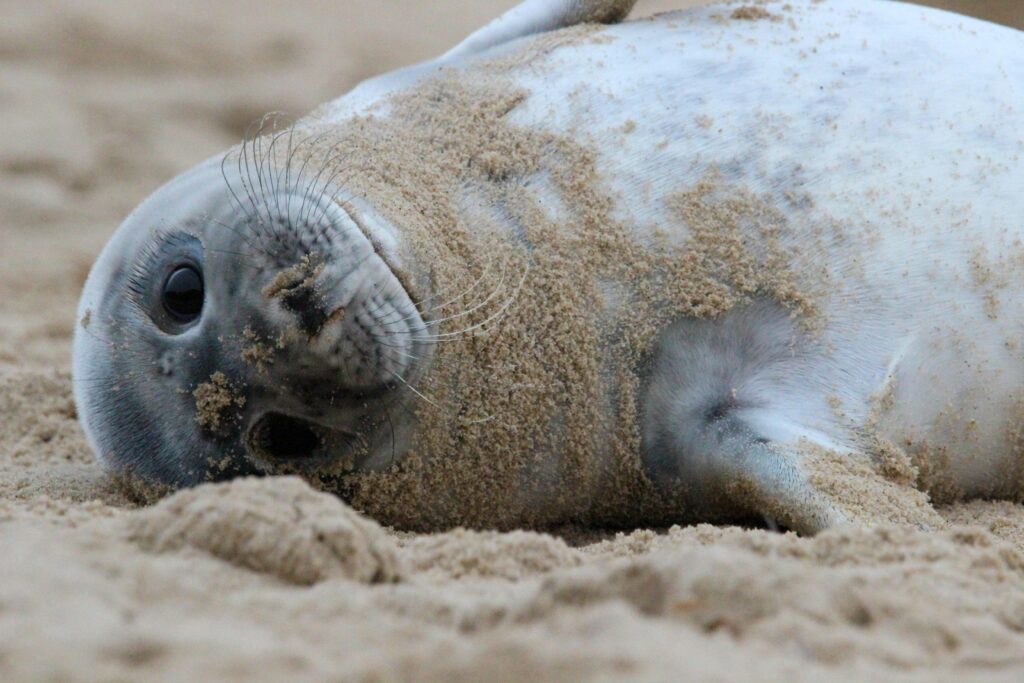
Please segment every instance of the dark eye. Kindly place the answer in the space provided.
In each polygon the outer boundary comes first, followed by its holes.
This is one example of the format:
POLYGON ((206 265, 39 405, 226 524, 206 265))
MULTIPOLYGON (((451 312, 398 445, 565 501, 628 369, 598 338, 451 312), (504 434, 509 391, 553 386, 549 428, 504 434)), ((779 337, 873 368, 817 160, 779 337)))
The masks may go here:
POLYGON ((204 287, 202 277, 196 268, 189 266, 182 266, 175 269, 168 277, 163 286, 162 301, 165 310, 175 319, 181 322, 190 322, 198 318, 202 310, 204 298, 204 287))

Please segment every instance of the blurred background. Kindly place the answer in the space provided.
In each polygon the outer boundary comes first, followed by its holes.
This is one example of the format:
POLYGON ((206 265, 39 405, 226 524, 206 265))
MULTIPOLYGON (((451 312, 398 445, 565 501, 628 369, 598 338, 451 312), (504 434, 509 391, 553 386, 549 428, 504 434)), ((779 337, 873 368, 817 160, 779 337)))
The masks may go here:
POLYGON ((917 3, 979 17, 995 22, 1001 23, 1019 28, 1024 28, 1024 1, 1020 0, 923 0, 917 3))
MULTIPOLYGON (((184 169, 238 141, 247 125, 269 110, 300 114, 341 94, 362 78, 440 53, 518 0, 108 0, 0 0, 0 275, 0 364, 38 364, 65 368, 77 294, 96 252, 126 213, 159 184, 184 169)), ((1024 0, 924 0, 929 4, 1024 27, 1024 0)), ((701 4, 698 0, 640 0, 636 15, 701 4)))

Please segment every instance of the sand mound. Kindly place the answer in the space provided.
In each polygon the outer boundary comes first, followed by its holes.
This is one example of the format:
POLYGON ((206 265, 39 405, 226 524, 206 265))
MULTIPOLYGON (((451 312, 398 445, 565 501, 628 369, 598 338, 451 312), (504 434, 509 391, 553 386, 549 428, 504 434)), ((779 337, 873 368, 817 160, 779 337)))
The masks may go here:
POLYGON ((1020 591, 1024 588, 1024 554, 976 527, 929 534, 896 528, 830 531, 810 540, 759 532, 742 532, 706 528, 672 530, 667 536, 675 541, 668 551, 560 575, 547 580, 518 617, 535 620, 551 613, 554 604, 581 607, 618 601, 631 605, 638 613, 679 622, 706 633, 724 632, 740 640, 761 641, 828 666, 860 660, 899 667, 933 666, 967 657, 995 666, 1015 659, 1007 654, 1022 638, 1020 591))
POLYGON ((208 485, 178 492, 150 508, 138 512, 130 520, 130 538, 147 551, 161 553, 191 548, 203 551, 238 566, 273 575, 289 583, 311 585, 337 576, 367 583, 398 580, 402 573, 393 542, 377 524, 357 514, 333 496, 314 491, 301 479, 288 477, 271 480, 243 479, 219 486, 208 485))
POLYGON ((415 569, 428 575, 452 579, 460 579, 470 577, 516 580, 560 568, 577 566, 580 562, 580 555, 562 540, 548 535, 522 531, 504 533, 471 531, 459 529, 450 532, 429 536, 411 537, 405 546, 412 553, 415 569))

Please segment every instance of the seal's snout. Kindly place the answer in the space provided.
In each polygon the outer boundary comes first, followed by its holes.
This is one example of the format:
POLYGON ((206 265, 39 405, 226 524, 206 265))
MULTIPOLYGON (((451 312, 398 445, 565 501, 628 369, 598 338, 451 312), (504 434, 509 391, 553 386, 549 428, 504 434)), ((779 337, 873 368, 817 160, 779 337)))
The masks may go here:
POLYGON ((414 347, 417 335, 424 331, 418 313, 406 292, 385 262, 371 252, 354 261, 346 255, 308 252, 286 267, 271 275, 262 289, 263 300, 277 315, 268 316, 268 322, 277 328, 277 336, 288 341, 283 353, 292 359, 284 365, 299 371, 297 375, 306 375, 306 368, 315 367, 319 377, 324 367, 331 369, 338 388, 365 395, 402 381, 416 358, 414 347))

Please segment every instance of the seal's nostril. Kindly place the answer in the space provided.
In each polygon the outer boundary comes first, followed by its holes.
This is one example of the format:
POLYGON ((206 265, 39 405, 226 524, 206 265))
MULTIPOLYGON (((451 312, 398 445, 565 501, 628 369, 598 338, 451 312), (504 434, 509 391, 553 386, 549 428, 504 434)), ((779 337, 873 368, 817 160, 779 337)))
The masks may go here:
POLYGON ((268 413, 259 420, 249 432, 248 440, 250 448, 263 458, 270 460, 290 460, 307 458, 320 454, 322 443, 321 436, 310 423, 300 419, 277 413, 268 413))

